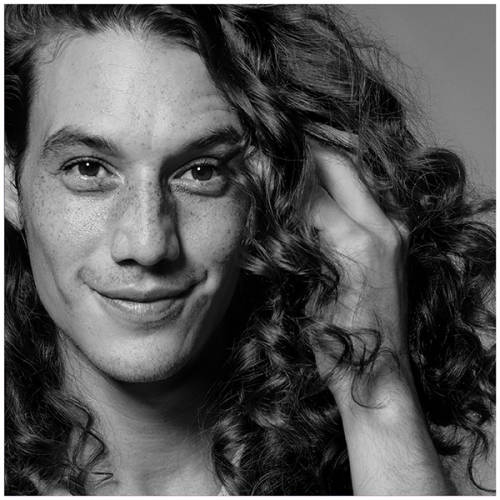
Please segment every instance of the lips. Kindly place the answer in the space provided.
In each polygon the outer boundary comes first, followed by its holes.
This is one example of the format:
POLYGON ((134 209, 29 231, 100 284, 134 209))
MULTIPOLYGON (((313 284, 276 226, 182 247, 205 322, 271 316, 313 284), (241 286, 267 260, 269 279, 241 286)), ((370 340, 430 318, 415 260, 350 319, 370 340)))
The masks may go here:
POLYGON ((125 287, 118 289, 96 290, 102 295, 111 299, 135 302, 146 303, 172 299, 175 299, 187 295, 194 285, 190 284, 180 287, 171 288, 159 287, 141 288, 129 287, 125 287))
POLYGON ((173 288, 158 287, 146 289, 127 287, 119 289, 102 291, 94 290, 100 302, 106 311, 114 317, 127 323, 132 323, 140 325, 144 325, 159 324, 174 320, 179 317, 183 310, 187 299, 195 286, 193 285, 173 288))

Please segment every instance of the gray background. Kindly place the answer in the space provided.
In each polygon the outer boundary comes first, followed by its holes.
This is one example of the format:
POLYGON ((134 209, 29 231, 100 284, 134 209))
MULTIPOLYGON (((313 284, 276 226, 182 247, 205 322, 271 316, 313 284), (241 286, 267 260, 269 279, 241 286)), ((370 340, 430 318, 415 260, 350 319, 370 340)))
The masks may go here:
MULTIPOLYGON (((495 191, 495 23, 495 5, 361 5, 344 5, 344 10, 353 16, 366 31, 377 39, 385 41, 389 48, 411 69, 406 78, 415 92, 424 114, 436 140, 440 145, 451 148, 462 156, 467 166, 471 180, 479 193, 493 195, 495 191)), ((488 460, 477 463, 476 474, 484 486, 495 488, 495 461, 494 426, 490 429, 492 448, 488 460)), ((484 494, 474 488, 466 479, 465 463, 451 467, 453 480, 460 488, 461 494, 484 494)))
POLYGON ((495 186, 495 5, 358 5, 344 5, 344 10, 350 14, 375 37, 384 40, 392 51, 411 69, 408 75, 429 125, 440 145, 450 148, 461 155, 467 165, 471 178, 480 192, 494 194, 495 186))

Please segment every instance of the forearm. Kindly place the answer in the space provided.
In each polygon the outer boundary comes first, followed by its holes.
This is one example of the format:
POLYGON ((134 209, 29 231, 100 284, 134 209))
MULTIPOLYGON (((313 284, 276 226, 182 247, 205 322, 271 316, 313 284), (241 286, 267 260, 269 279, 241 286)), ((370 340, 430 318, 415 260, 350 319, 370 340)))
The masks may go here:
POLYGON ((378 408, 365 408, 352 401, 339 406, 342 416, 349 458, 354 495, 449 495, 455 493, 453 487, 445 475, 438 455, 433 444, 417 398, 413 391, 407 388, 395 387, 385 392, 386 396, 382 406, 378 408))

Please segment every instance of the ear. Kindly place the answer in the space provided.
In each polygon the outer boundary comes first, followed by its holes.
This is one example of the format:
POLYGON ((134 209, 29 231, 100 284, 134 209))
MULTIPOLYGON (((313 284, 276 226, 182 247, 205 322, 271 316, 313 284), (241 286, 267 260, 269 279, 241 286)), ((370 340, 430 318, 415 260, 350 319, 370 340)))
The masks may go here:
POLYGON ((4 168, 4 194, 5 216, 10 223, 18 230, 22 230, 23 226, 23 221, 21 213, 19 194, 16 185, 15 180, 14 167, 7 161, 4 168))

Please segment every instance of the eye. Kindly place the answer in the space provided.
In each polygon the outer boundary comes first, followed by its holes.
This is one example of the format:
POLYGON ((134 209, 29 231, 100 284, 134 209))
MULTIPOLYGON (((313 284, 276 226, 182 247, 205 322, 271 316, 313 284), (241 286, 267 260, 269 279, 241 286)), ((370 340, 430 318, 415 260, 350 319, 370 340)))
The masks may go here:
POLYGON ((197 194, 211 196, 217 196, 223 194, 228 185, 229 179, 228 174, 218 160, 210 158, 196 161, 185 167, 170 180, 172 187, 182 191, 197 194))
POLYGON ((207 164, 202 164, 194 166, 190 170, 191 174, 194 179, 200 181, 209 181, 213 176, 216 172, 214 166, 207 164))
POLYGON ((90 160, 84 160, 73 164, 73 168, 76 168, 79 174, 83 176, 92 177, 97 177, 103 167, 101 164, 96 161, 90 160))
POLYGON ((116 186, 119 179, 103 161, 91 158, 81 158, 69 162, 62 167, 63 179, 64 184, 70 189, 76 191, 105 191, 111 189, 116 186))

